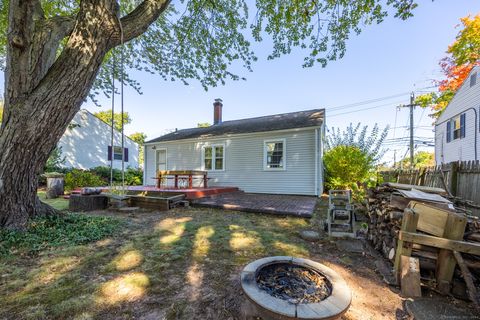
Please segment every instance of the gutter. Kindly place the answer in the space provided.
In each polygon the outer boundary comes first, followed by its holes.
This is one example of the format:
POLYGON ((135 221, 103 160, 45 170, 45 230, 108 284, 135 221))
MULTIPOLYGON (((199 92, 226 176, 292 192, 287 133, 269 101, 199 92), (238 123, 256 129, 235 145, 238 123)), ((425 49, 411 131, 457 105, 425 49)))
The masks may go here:
MULTIPOLYGON (((437 126, 442 124, 448 121, 450 121, 450 119, 459 115, 466 112, 467 111, 472 110, 474 111, 475 119, 475 126, 474 145, 475 161, 479 160, 478 159, 477 152, 477 143, 478 123, 478 119, 477 112, 476 108, 471 107, 467 109, 466 109, 459 113, 455 114, 448 119, 438 123, 435 123, 435 131, 437 126)), ((442 137, 442 143, 443 141, 443 135, 442 137)))

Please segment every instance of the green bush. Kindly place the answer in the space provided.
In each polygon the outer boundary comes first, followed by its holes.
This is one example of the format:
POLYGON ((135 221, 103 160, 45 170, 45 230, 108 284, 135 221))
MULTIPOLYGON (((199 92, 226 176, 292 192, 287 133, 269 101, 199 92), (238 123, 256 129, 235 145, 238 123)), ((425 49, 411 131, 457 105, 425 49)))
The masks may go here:
POLYGON ((65 174, 65 190, 72 190, 83 187, 93 187, 106 186, 108 183, 108 181, 90 171, 77 169, 73 169, 69 172, 65 174))
POLYGON ((361 201, 365 194, 365 187, 375 184, 376 178, 374 167, 374 159, 359 148, 355 146, 338 145, 324 153, 324 162, 326 174, 326 187, 329 189, 350 189, 356 201, 361 201))
POLYGON ((30 221, 26 231, 20 231, 0 230, 0 255, 16 254, 17 252, 31 254, 50 247, 77 245, 83 244, 98 240, 111 235, 118 229, 121 224, 121 220, 112 217, 90 216, 82 214, 68 214, 61 216, 57 216, 38 218, 30 221))
POLYGON ((142 185, 143 183, 143 170, 138 168, 137 169, 129 167, 126 171, 125 174, 125 181, 126 185, 142 185))
MULTIPOLYGON (((143 181, 143 170, 129 167, 125 171, 125 185, 142 185, 143 181)), ((110 179, 110 167, 103 166, 98 166, 89 170, 102 178, 109 183, 110 179)), ((122 183, 122 171, 118 169, 113 169, 113 182, 118 183, 122 183)))

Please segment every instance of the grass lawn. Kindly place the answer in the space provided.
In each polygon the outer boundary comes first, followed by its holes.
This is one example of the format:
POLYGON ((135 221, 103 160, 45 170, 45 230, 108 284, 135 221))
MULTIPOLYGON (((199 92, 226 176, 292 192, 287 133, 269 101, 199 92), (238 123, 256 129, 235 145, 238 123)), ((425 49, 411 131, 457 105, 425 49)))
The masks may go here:
MULTIPOLYGON (((243 299, 238 275, 245 264, 258 258, 271 255, 290 255, 310 258, 330 266, 342 275, 352 289, 354 302, 344 319, 395 319, 395 313, 402 312, 402 299, 388 288, 374 271, 373 265, 375 258, 368 255, 344 253, 337 250, 334 242, 327 239, 316 243, 305 242, 298 235, 299 230, 315 228, 320 229, 318 217, 311 220, 217 210, 189 208, 178 208, 167 213, 153 212, 144 212, 132 215, 101 211, 97 215, 117 216, 123 224, 114 235, 88 244, 67 244, 41 250, 34 253, 20 250, 0 257, 0 318, 5 319, 228 319, 239 319, 243 299)), ((53 200, 58 208, 66 206, 61 200, 53 200)))
POLYGON ((55 199, 46 199, 46 192, 44 191, 38 191, 37 193, 39 198, 41 201, 46 203, 58 210, 67 210, 68 208, 68 200, 67 200, 62 197, 61 196, 55 199))

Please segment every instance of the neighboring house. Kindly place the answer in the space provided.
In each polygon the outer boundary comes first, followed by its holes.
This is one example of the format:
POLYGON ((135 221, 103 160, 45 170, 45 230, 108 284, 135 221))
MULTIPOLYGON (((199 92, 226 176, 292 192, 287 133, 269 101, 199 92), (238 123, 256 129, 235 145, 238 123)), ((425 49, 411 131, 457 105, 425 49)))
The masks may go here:
POLYGON ((479 160, 479 150, 480 146, 479 135, 480 89, 480 66, 475 66, 458 90, 444 111, 435 123, 435 159, 437 164, 446 163, 457 161, 464 161, 479 160))
POLYGON ((322 158, 325 127, 325 109, 320 109, 288 113, 254 118, 222 122, 222 101, 218 98, 214 104, 214 123, 211 127, 179 130, 149 141, 145 143, 144 185, 155 185, 155 178, 157 170, 207 170, 210 178, 209 186, 236 186, 246 192, 280 194, 319 195, 323 192, 323 171, 322 158))
POLYGON ((111 144, 111 126, 101 120, 87 110, 82 109, 77 113, 62 137, 58 145, 61 149, 62 155, 65 159, 64 166, 82 169, 87 169, 99 166, 110 166, 110 160, 113 155, 113 167, 121 170, 122 156, 125 155, 125 168, 131 167, 138 168, 138 155, 139 145, 126 136, 124 136, 124 149, 122 153, 121 140, 121 133, 114 129, 114 145, 112 149, 111 144))

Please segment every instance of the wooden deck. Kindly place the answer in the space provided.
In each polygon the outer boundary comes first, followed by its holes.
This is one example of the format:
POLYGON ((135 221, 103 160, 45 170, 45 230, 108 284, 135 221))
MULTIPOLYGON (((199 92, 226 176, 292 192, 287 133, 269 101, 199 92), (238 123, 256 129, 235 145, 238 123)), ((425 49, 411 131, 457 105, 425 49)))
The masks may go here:
POLYGON ((233 192, 239 191, 238 187, 225 187, 191 188, 183 189, 185 188, 159 188, 152 186, 128 186, 126 191, 153 192, 157 192, 165 194, 170 194, 175 195, 180 193, 185 195, 185 199, 188 200, 198 199, 209 196, 214 195, 233 192))

